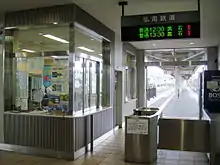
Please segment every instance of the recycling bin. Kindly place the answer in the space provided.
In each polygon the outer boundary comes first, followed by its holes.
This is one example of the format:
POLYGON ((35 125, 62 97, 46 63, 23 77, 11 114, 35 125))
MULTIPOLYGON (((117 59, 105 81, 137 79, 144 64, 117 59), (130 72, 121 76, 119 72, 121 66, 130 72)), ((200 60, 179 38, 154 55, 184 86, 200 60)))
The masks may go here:
POLYGON ((133 115, 125 117, 125 161, 127 162, 140 163, 145 163, 149 164, 154 163, 157 159, 157 136, 158 112, 159 108, 146 108, 142 107, 142 108, 135 109, 133 115))

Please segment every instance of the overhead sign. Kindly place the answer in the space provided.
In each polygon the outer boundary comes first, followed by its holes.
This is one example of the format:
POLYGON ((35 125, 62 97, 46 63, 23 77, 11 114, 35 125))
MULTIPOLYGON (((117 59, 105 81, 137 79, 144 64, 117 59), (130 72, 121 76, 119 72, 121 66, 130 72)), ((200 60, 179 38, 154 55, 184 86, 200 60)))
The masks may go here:
POLYGON ((213 70, 209 71, 205 71, 204 74, 204 109, 211 113, 220 113, 219 106, 220 108, 220 71, 216 70, 213 70))
POLYGON ((178 12, 168 13, 152 14, 144 15, 126 16, 122 16, 121 21, 122 19, 121 26, 121 33, 122 41, 144 41, 149 40, 170 39, 193 38, 200 38, 200 16, 198 11, 189 11, 187 12, 178 12))

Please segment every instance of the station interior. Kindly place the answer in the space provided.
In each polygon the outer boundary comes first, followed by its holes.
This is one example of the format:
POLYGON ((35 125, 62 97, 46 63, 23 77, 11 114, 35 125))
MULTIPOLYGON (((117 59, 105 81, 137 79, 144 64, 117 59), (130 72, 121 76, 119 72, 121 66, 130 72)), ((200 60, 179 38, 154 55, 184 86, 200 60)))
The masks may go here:
POLYGON ((36 1, 20 0, 0 0, 0 143, 0 165, 157 165, 220 165, 220 159, 220 85, 220 37, 219 0, 125 0, 53 0, 48 1, 40 0, 36 1))

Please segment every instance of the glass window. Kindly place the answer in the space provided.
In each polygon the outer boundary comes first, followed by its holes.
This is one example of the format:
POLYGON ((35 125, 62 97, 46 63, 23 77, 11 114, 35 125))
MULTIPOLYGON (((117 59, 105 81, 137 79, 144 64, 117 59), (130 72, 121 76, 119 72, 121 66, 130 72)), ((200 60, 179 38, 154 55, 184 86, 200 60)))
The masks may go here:
POLYGON ((75 112, 84 112, 92 109, 101 107, 101 103, 100 99, 102 96, 102 90, 98 90, 102 88, 102 70, 100 66, 102 66, 103 61, 102 48, 102 39, 100 36, 90 32, 88 29, 83 28, 78 25, 76 25, 75 30, 75 48, 76 52, 75 71, 75 82, 80 81, 81 82, 80 86, 76 86, 76 82, 75 85, 75 104, 77 104, 75 107, 75 112), (79 71, 80 69, 80 76, 77 76, 79 71), (77 59, 80 59, 80 63, 79 65, 79 60, 77 59))
POLYGON ((100 106, 104 105, 103 102, 103 63, 100 63, 100 101, 99 106, 102 107, 100 106))
POLYGON ((91 68, 90 66, 91 70, 91 74, 90 79, 91 82, 91 86, 90 90, 91 88, 90 102, 90 106, 92 107, 96 107, 97 101, 97 83, 98 85, 97 78, 97 70, 96 72, 98 65, 98 63, 94 61, 91 61, 91 68))
POLYGON ((125 72, 125 85, 126 99, 125 97, 126 101, 127 101, 131 99, 132 99, 131 86, 131 69, 126 69, 125 72))
POLYGON ((69 64, 68 60, 69 40, 69 28, 66 26, 57 26, 55 27, 50 27, 27 29, 22 29, 22 28, 6 32, 6 42, 5 46, 6 50, 5 55, 5 105, 6 110, 26 111, 25 112, 31 111, 42 112, 46 111, 52 113, 68 112, 69 79, 69 64), (11 89, 7 89, 10 83, 11 89))
POLYGON ((78 26, 75 26, 75 41, 74 39, 75 51, 73 61, 69 61, 72 57, 69 58, 69 42, 73 40, 69 38, 70 31, 69 26, 54 25, 49 27, 21 28, 6 31, 5 58, 5 110, 27 111, 34 111, 55 113, 62 114, 65 112, 68 114, 72 114, 72 109, 76 112, 80 111, 83 112, 92 108, 97 108, 105 106, 109 106, 110 94, 110 62, 105 62, 105 57, 110 57, 110 53, 103 53, 103 39, 99 35, 78 26), (71 64, 74 62, 73 68, 69 68, 69 64, 71 64), (68 78, 71 74, 72 78, 68 78), (69 83, 73 84, 73 88, 69 83), (69 91, 69 87, 71 87, 71 91, 69 91), (12 87, 9 90, 8 86, 12 87), (69 96, 74 98, 69 98, 69 96))
POLYGON ((134 58, 135 58, 134 56, 128 53, 126 53, 126 63, 125 78, 125 82, 124 80, 125 84, 124 83, 125 87, 125 101, 128 101, 132 99, 136 98, 136 84, 135 86, 136 82, 136 78, 135 75, 136 75, 134 58))
POLYGON ((84 109, 88 109, 90 107, 89 102, 90 104, 90 97, 91 93, 90 88, 91 90, 90 84, 91 86, 90 77, 91 77, 90 72, 90 60, 85 59, 85 72, 84 76, 85 76, 84 82, 85 80, 84 85, 84 109))
POLYGON ((75 111, 79 111, 83 109, 83 74, 84 76, 83 71, 83 58, 80 58, 76 53, 75 64, 75 88, 74 103, 75 111))

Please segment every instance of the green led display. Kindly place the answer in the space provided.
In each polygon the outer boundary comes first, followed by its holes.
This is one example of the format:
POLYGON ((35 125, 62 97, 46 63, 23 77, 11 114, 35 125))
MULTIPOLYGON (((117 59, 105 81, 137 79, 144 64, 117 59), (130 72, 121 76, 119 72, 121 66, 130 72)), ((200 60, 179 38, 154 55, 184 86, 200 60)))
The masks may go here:
POLYGON ((168 37, 172 37, 173 35, 173 27, 171 26, 167 26, 167 35, 168 37))
POLYGON ((139 28, 139 37, 142 39, 154 38, 159 37, 165 37, 165 31, 166 27, 164 26, 159 26, 157 27, 149 27, 139 28))
POLYGON ((183 25, 179 24, 171 25, 165 24, 163 25, 152 26, 146 27, 139 27, 138 30, 138 38, 141 40, 160 39, 169 38, 178 38, 191 37, 192 30, 191 27, 193 27, 189 24, 183 25))
POLYGON ((184 26, 180 25, 178 27, 178 36, 181 36, 179 37, 183 36, 183 27, 184 26))
MULTIPOLYGON (((158 38, 162 38, 166 36, 172 37, 173 35, 173 27, 171 26, 158 26, 154 27, 145 27, 139 28, 139 38, 141 39, 158 38)), ((180 25, 178 28, 178 34, 181 36, 183 33, 183 29, 180 25)))

